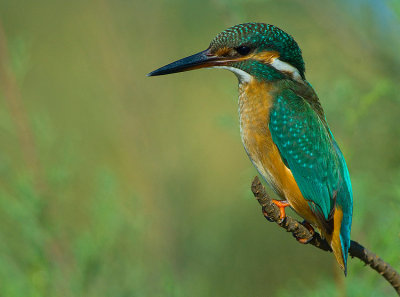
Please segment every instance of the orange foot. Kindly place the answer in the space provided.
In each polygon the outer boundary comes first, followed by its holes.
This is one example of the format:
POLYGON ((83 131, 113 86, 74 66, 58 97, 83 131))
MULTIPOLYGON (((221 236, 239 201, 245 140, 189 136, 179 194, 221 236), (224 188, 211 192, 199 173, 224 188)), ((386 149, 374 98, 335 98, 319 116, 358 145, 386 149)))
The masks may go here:
POLYGON ((307 244, 308 243, 312 240, 315 233, 315 231, 311 224, 304 220, 301 224, 307 228, 311 234, 311 237, 307 239, 307 238, 296 238, 297 241, 303 244, 307 244))
POLYGON ((272 199, 271 201, 280 209, 280 219, 282 220, 286 217, 285 210, 286 207, 290 206, 289 202, 285 200, 276 200, 272 199))

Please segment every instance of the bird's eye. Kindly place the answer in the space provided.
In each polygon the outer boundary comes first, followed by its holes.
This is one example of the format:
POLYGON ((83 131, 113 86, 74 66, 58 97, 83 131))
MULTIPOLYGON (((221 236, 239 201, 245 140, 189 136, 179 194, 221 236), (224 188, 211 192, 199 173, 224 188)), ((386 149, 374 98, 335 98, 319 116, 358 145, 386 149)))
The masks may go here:
POLYGON ((238 46, 240 47, 236 47, 235 49, 239 54, 244 56, 245 55, 249 54, 251 50, 251 48, 247 46, 238 46))

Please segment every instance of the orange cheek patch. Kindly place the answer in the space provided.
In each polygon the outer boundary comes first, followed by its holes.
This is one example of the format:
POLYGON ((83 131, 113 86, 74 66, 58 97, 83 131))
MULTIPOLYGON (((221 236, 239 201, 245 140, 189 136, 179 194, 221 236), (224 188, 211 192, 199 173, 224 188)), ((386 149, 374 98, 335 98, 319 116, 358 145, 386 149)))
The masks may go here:
MULTIPOLYGON (((232 61, 242 61, 251 59, 259 61, 262 63, 267 64, 271 64, 275 59, 280 57, 279 53, 275 51, 266 51, 262 52, 251 54, 244 56, 233 58, 232 61)), ((227 48, 224 48, 217 51, 218 55, 221 51, 222 54, 227 55, 232 54, 232 50, 227 48)))
POLYGON ((263 63, 271 64, 274 60, 280 56, 278 52, 274 51, 265 51, 263 52, 257 53, 251 56, 251 58, 259 61, 263 63))
POLYGON ((279 53, 275 51, 267 51, 256 53, 251 54, 244 56, 239 56, 238 58, 237 54, 234 49, 226 47, 225 47, 218 49, 214 54, 215 56, 220 57, 224 57, 227 59, 226 62, 238 62, 251 59, 259 61, 262 63, 267 64, 271 64, 275 59, 280 57, 279 53))
POLYGON ((232 49, 227 47, 224 47, 219 49, 214 53, 216 56, 225 56, 231 53, 232 49))

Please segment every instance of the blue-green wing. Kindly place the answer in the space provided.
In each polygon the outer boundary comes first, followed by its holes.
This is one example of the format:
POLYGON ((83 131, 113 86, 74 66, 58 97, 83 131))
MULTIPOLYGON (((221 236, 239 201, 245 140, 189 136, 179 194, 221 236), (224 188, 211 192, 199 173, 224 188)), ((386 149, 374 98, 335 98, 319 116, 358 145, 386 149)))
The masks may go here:
POLYGON ((322 222, 328 222, 335 204, 335 198, 339 187, 340 179, 339 171, 340 167, 337 154, 335 150, 329 130, 324 120, 313 110, 308 102, 289 89, 285 89, 277 97, 271 110, 269 126, 273 140, 280 152, 282 158, 287 166, 291 171, 297 183, 302 194, 315 214, 320 218, 322 222))

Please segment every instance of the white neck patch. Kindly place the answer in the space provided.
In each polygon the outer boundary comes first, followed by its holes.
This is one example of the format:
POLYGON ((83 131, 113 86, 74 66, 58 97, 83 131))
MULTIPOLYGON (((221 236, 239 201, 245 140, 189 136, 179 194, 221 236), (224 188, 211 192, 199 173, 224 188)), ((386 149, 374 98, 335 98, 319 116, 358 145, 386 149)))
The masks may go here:
POLYGON ((230 70, 232 72, 237 76, 241 84, 242 83, 248 83, 252 80, 252 76, 248 73, 240 69, 228 66, 214 66, 209 68, 217 68, 230 70))
MULTIPOLYGON (((303 82, 303 80, 298 70, 290 64, 280 60, 279 58, 275 58, 269 65, 273 67, 279 71, 282 72, 286 73, 292 76, 292 80, 293 79, 299 82, 303 82)), ((252 76, 248 73, 240 69, 234 67, 226 66, 214 66, 209 68, 217 68, 230 70, 232 72, 239 78, 240 83, 248 83, 252 80, 252 76)))
POLYGON ((275 58, 270 65, 279 71, 284 72, 291 74, 292 78, 295 80, 300 82, 303 81, 301 75, 300 75, 298 70, 294 67, 288 63, 282 61, 278 58, 275 58))

